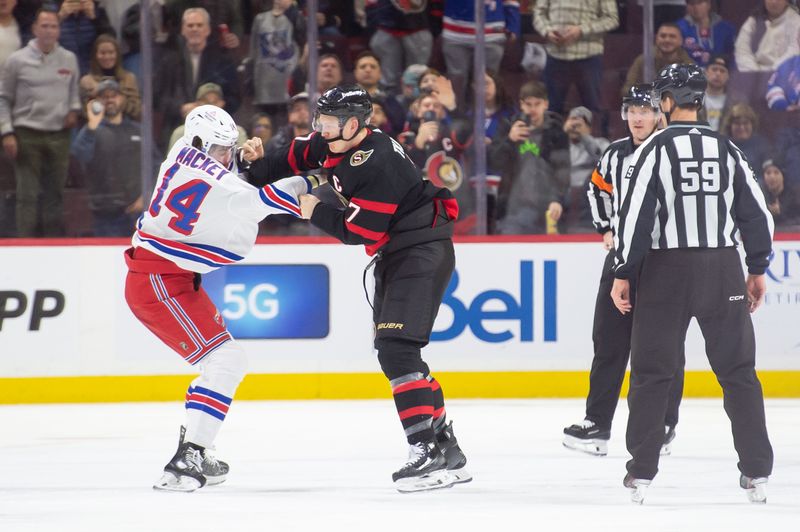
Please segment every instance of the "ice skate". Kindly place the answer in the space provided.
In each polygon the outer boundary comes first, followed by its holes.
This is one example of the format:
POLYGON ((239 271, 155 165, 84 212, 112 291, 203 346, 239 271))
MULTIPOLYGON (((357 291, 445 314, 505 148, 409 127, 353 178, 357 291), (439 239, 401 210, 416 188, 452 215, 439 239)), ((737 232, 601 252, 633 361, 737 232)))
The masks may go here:
POLYGON ((566 448, 598 456, 605 456, 608 452, 608 441, 610 438, 610 429, 605 429, 601 428, 594 422, 585 418, 582 422, 569 426, 564 429, 564 435, 563 444, 566 448))
POLYGON ((767 501, 767 487, 768 477, 763 477, 751 478, 742 474, 740 477, 740 487, 744 489, 750 502, 760 504, 765 504, 767 501))
POLYGON ((158 490, 191 492, 203 487, 207 481, 202 472, 202 457, 201 450, 190 443, 181 443, 174 457, 165 467, 162 477, 154 484, 153 488, 158 490))
POLYGON ((396 489, 402 493, 406 493, 430 490, 453 486, 455 477, 448 472, 446 458, 435 441, 429 442, 420 442, 409 446, 409 456, 406 464, 392 475, 396 489))
POLYGON ((665 440, 661 447, 660 454, 662 456, 667 456, 671 454, 672 443, 676 435, 674 426, 665 425, 665 440))
MULTIPOLYGON (((202 463, 201 470, 206 479, 209 486, 221 484, 226 480, 229 469, 229 465, 225 462, 217 459, 209 449, 205 449, 201 452, 202 458, 202 463)), ((186 430, 185 426, 181 426, 180 430, 179 445, 183 444, 186 430)))
POLYGON ((454 483, 464 483, 472 481, 472 476, 464 467, 467 461, 466 457, 459 446, 453 430, 451 420, 437 435, 437 441, 441 450, 444 455, 447 462, 447 469, 450 475, 454 477, 454 483))
POLYGON ((634 478, 628 472, 623 481, 623 485, 630 490, 631 501, 636 504, 641 505, 644 500, 647 488, 648 488, 652 480, 634 478))

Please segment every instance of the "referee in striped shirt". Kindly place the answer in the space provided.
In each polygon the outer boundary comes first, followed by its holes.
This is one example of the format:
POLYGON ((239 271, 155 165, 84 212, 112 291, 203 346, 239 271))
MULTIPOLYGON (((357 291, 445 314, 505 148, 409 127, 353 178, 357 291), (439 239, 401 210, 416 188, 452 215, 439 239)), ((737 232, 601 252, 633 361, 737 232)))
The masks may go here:
POLYGON ((645 490, 658 471, 659 450, 664 440, 663 422, 671 382, 677 368, 690 319, 696 318, 706 342, 706 355, 724 393, 724 408, 731 422, 735 449, 739 455, 740 484, 752 502, 766 502, 766 483, 773 467, 773 454, 766 429, 762 389, 755 371, 755 340, 750 314, 761 304, 766 288, 764 276, 771 250, 773 223, 751 167, 741 150, 697 119, 705 97, 706 80, 700 66, 673 64, 662 69, 653 84, 653 98, 658 100, 669 125, 639 147, 627 172, 631 182, 621 206, 615 243, 615 279, 612 289, 613 302, 623 314, 632 311, 628 280, 640 267, 633 322, 627 446, 631 455, 623 485, 631 489, 632 501, 642 503, 645 490), (737 232, 741 235, 748 271, 746 282, 741 266, 737 232))
MULTIPOLYGON (((614 142, 608 146, 593 171, 588 188, 588 198, 595 228, 603 237, 603 245, 608 252, 602 269, 595 306, 592 336, 594 352, 589 380, 590 384, 585 411, 585 419, 564 429, 563 445, 567 448, 596 455, 606 455, 612 424, 629 358, 633 313, 621 314, 616 308, 610 294, 614 278, 614 258, 613 237, 617 223, 616 217, 628 186, 626 172, 637 148, 656 131, 661 115, 658 102, 652 100, 652 84, 638 84, 631 87, 622 102, 621 114, 629 129, 629 136, 614 142)), ((666 435, 661 454, 669 454, 671 443, 674 438, 683 388, 683 364, 680 364, 672 386, 664 422, 666 435)), ((635 278, 631 277, 631 298, 635 297, 635 278)))

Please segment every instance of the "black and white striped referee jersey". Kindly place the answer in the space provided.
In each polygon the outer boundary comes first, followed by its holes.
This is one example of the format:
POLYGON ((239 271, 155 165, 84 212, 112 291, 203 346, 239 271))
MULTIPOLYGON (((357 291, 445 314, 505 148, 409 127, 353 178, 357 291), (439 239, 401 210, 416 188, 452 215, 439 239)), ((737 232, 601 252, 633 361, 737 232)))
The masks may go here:
POLYGON ((625 175, 636 148, 629 136, 611 143, 605 150, 592 173, 588 186, 587 194, 594 227, 598 233, 603 234, 610 230, 615 230, 616 226, 615 216, 619 211, 621 200, 627 190, 628 179, 625 175))
POLYGON ((738 231, 744 246, 748 273, 763 274, 769 262, 774 224, 750 164, 741 150, 730 141, 701 122, 673 122, 665 129, 654 134, 637 149, 626 173, 630 181, 619 211, 617 233, 615 237, 615 277, 628 278, 649 249, 704 248, 738 247, 738 231))

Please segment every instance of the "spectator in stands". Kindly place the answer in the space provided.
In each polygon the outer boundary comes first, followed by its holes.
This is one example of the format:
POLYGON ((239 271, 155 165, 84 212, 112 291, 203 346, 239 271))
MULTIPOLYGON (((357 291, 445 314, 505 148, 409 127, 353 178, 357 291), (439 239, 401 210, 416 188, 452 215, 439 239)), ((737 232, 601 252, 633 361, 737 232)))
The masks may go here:
POLYGON ((586 195, 587 186, 593 170, 604 151, 610 143, 607 138, 591 136, 593 114, 584 106, 574 107, 569 113, 564 125, 564 131, 570 140, 570 186, 566 200, 565 207, 566 212, 564 225, 573 230, 583 225, 589 233, 593 229, 591 217, 588 213, 586 195))
POLYGON ((570 166, 569 139, 563 130, 561 118, 548 110, 547 90, 539 81, 529 81, 520 88, 519 97, 520 114, 501 125, 487 153, 493 167, 502 168, 502 178, 498 194, 497 227, 499 232, 505 234, 555 233, 562 214, 564 198, 570 183, 570 166))
POLYGON ((486 72, 484 80, 485 86, 484 97, 484 101, 486 116, 486 125, 485 129, 486 143, 489 144, 494 137, 500 124, 505 120, 509 120, 514 113, 513 105, 510 102, 505 90, 502 78, 498 75, 491 72, 486 72))
POLYGON ((767 206, 774 219, 776 226, 796 225, 800 224, 800 188, 785 186, 784 175, 779 166, 772 159, 764 162, 762 171, 763 175, 762 189, 764 193, 767 206))
POLYGON ((311 131, 311 116, 309 110, 309 97, 307 92, 301 92, 292 97, 288 105, 288 124, 280 129, 265 146, 265 152, 270 152, 288 146, 295 137, 308 135, 311 131))
POLYGON ((215 83, 221 87, 225 96, 225 110, 232 115, 239 106, 239 93, 236 66, 229 54, 215 43, 208 40, 211 32, 208 12, 202 8, 189 8, 183 14, 182 39, 178 49, 167 51, 160 63, 154 81, 154 92, 156 96, 156 106, 163 116, 162 142, 165 144, 173 130, 182 123, 189 111, 195 107, 196 94, 199 87, 207 82, 215 83))
POLYGON ((781 62, 777 69, 770 77, 767 85, 766 100, 769 108, 776 111, 795 111, 799 109, 800 97, 800 83, 798 83, 800 72, 800 55, 795 55, 781 62))
MULTIPOLYGON (((475 197, 474 188, 468 184, 466 178, 469 174, 465 171, 466 157, 465 149, 471 145, 472 121, 460 116, 448 116, 445 107, 435 93, 422 93, 414 107, 416 109, 414 119, 408 125, 407 130, 398 137, 413 162, 422 170, 423 176, 437 186, 449 188, 458 201, 460 209, 456 230, 457 234, 471 233, 475 225, 474 213, 475 197)), ((454 101, 455 96, 451 93, 454 101)))
MULTIPOLYGON (((197 91, 195 100, 185 107, 188 109, 187 114, 193 109, 202 105, 212 105, 224 109, 225 107, 225 102, 223 89, 217 84, 209 82, 200 86, 197 91)), ((168 144, 167 151, 169 151, 176 142, 184 136, 185 127, 182 123, 171 134, 168 144)), ((242 146, 247 139, 247 131, 242 127, 237 125, 238 133, 237 146, 242 146)))
POLYGON ((677 21, 683 37, 683 46, 691 58, 699 65, 704 67, 709 63, 711 56, 717 54, 732 55, 734 51, 734 43, 736 36, 736 28, 729 22, 724 20, 712 10, 711 0, 686 0, 686 16, 677 21))
POLYGON ((772 151, 767 140, 756 132, 758 127, 758 118, 753 108, 744 103, 737 103, 731 107, 730 113, 724 118, 721 132, 732 140, 736 146, 742 150, 751 164, 757 180, 761 181, 761 171, 764 161, 772 158, 772 151))
POLYGON ((257 137, 261 139, 263 146, 266 146, 273 137, 273 124, 268 114, 264 113, 256 113, 252 118, 248 130, 248 138, 257 137))
POLYGON ((60 32, 58 14, 54 11, 43 9, 38 12, 33 27, 34 39, 25 47, 11 54, 4 65, 0 82, 0 133, 5 154, 15 161, 16 189, 17 200, 16 211, 18 235, 22 237, 36 237, 40 226, 42 236, 59 236, 63 234, 63 192, 68 170, 70 129, 76 126, 80 105, 78 86, 79 71, 76 55, 61 47, 58 41, 60 32))
POLYGON ((401 80, 401 93, 397 98, 400 102, 404 110, 408 110, 412 102, 416 100, 420 95, 419 88, 419 82, 421 77, 428 69, 427 65, 415 64, 407 67, 403 73, 401 80))
MULTIPOLYGON (((673 63, 689 63, 693 62, 682 45, 681 30, 676 23, 663 23, 658 29, 655 38, 654 65, 654 73, 658 72, 664 67, 673 63)), ((640 54, 634 61, 627 74, 625 82, 621 92, 623 96, 627 93, 632 85, 651 81, 644 79, 644 55, 640 54)))
POLYGON ((603 43, 605 34, 620 25, 615 0, 538 0, 534 8, 534 26, 537 32, 546 39, 547 60, 544 75, 546 81, 550 111, 563 115, 565 99, 572 84, 577 87, 582 104, 595 112, 601 111, 601 92, 603 43))
MULTIPOLYGON (((123 68, 133 74, 138 80, 140 92, 142 88, 140 36, 141 31, 140 24, 140 4, 136 3, 124 11, 122 18, 120 32, 120 41, 123 45, 125 52, 122 59, 123 68)), ((153 38, 152 42, 154 56, 158 55, 162 47, 169 37, 164 25, 162 5, 157 1, 150 2, 150 13, 151 29, 153 38)))
POLYGON ((372 97, 372 103, 373 109, 369 124, 379 129, 390 136, 394 136, 396 131, 393 127, 386 114, 385 107, 387 98, 382 95, 372 97))
MULTIPOLYGON (((314 95, 315 99, 327 90, 334 87, 342 82, 343 78, 343 66, 340 58, 335 53, 324 53, 319 56, 317 67, 317 89, 314 95)), ((295 94, 302 91, 308 93, 313 91, 308 86, 306 72, 306 65, 300 65, 293 74, 289 94, 295 94)))
POLYGON ((125 98, 124 114, 134 120, 138 120, 141 112, 141 102, 137 79, 134 74, 123 69, 121 62, 121 56, 118 41, 110 35, 102 35, 97 38, 93 46, 89 72, 81 78, 79 84, 82 104, 85 106, 89 99, 98 97, 95 91, 101 81, 111 78, 116 80, 125 98))
POLYGON ((88 74, 94 42, 99 36, 104 34, 116 36, 115 31, 110 22, 106 11, 93 0, 62 0, 58 13, 61 29, 60 45, 77 55, 81 76, 88 74))
POLYGON ((427 64, 430 58, 433 44, 433 36, 430 30, 429 9, 431 4, 426 0, 411 2, 398 2, 394 0, 366 0, 367 27, 377 29, 370 39, 369 48, 380 58, 382 73, 382 84, 385 92, 395 96, 399 90, 399 78, 404 69, 411 64, 427 64))
POLYGON ((291 0, 275 0, 271 9, 258 14, 253 21, 250 39, 250 52, 248 68, 252 68, 253 103, 258 109, 270 115, 274 124, 281 125, 286 122, 286 108, 289 98, 288 87, 291 76, 298 64, 304 63, 305 59, 306 26, 303 15, 291 0))
POLYGON ((12 12, 16 6, 16 0, 0 0, 0 70, 10 54, 19 49, 22 45, 21 35, 19 25, 12 12))
POLYGON ((83 167, 88 178, 89 208, 93 215, 94 235, 103 237, 128 236, 133 232, 135 222, 144 207, 141 178, 141 125, 133 121, 124 113, 126 98, 119 83, 111 77, 99 82, 95 92, 97 99, 86 103, 87 122, 75 137, 71 152, 83 167), (91 104, 96 101, 102 102, 103 106, 99 112, 94 111, 91 104))
MULTIPOLYGON (((382 97, 386 96, 380 88, 381 74, 380 59, 372 52, 367 50, 360 53, 355 60, 354 68, 354 72, 355 81, 368 92, 373 99, 377 97, 382 97)), ((391 130, 398 131, 402 128, 406 118, 404 109, 394 97, 384 98, 383 104, 383 108, 391 124, 391 130)))
MULTIPOLYGON (((442 39, 442 48, 448 76, 452 80, 458 107, 464 109, 473 61, 476 33, 475 3, 458 0, 445 0, 442 39)), ((518 2, 510 0, 488 2, 485 7, 485 38, 486 70, 497 74, 505 49, 507 35, 512 41, 520 37, 520 15, 518 2)))
POLYGON ((707 88, 701 118, 706 120, 714 131, 719 131, 722 124, 723 117, 728 113, 732 104, 731 99, 727 93, 727 89, 729 78, 729 56, 719 55, 712 55, 705 69, 707 81, 707 88))
POLYGON ((780 63, 785 59, 799 54, 798 36, 800 36, 800 16, 795 9, 787 0, 763 0, 741 27, 735 42, 735 56, 737 69, 741 72, 774 72, 780 63))
MULTIPOLYGON (((339 14, 345 11, 348 3, 352 14, 353 1, 329 0, 318 0, 317 5, 316 20, 318 28, 318 35, 323 36, 330 36, 337 37, 342 35, 340 28, 342 25, 342 18, 339 14)), ((299 5, 300 9, 306 12, 307 0, 299 0, 299 5)))
POLYGON ((233 51, 239 47, 243 36, 244 28, 240 2, 229 0, 166 0, 164 11, 165 25, 171 33, 176 33, 179 26, 183 32, 184 15, 187 10, 197 8, 203 8, 209 16, 209 26, 212 33, 211 37, 212 41, 222 48, 233 51))

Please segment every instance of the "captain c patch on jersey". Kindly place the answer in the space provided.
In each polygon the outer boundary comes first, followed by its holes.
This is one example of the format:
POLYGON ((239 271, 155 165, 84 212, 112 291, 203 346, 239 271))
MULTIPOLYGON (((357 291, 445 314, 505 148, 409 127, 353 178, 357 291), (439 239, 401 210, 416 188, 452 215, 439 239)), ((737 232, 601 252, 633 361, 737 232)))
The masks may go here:
POLYGON ((367 151, 359 150, 353 153, 350 159, 350 166, 359 166, 366 162, 373 152, 375 150, 373 149, 367 151))

